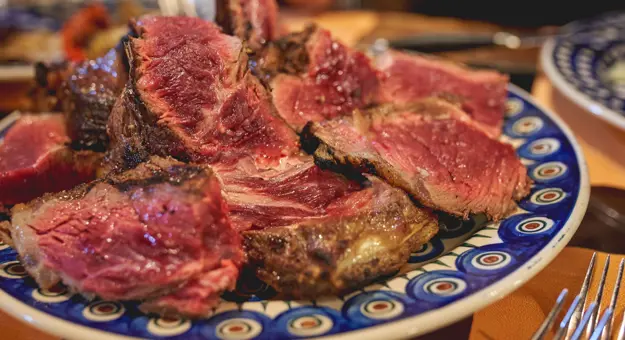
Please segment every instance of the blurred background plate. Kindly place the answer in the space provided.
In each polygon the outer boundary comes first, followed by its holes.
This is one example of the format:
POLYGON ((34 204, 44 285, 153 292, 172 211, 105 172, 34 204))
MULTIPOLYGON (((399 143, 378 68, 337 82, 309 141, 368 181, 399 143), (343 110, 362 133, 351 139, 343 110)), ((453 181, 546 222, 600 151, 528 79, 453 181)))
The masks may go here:
POLYGON ((605 14, 594 18, 571 23, 566 27, 575 31, 573 34, 551 39, 545 44, 541 52, 541 63, 545 73, 557 89, 582 108, 615 126, 625 130, 625 12, 605 14))

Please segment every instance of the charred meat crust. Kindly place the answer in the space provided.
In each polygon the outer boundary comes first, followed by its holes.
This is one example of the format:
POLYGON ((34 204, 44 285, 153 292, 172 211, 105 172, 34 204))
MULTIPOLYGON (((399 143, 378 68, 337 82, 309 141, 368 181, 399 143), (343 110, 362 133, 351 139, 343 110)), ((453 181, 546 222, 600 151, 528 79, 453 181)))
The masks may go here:
POLYGON ((438 225, 425 214, 412 222, 421 226, 412 226, 413 233, 408 235, 402 242, 396 240, 388 242, 393 248, 376 249, 369 252, 364 244, 373 239, 382 239, 388 234, 377 227, 397 218, 399 213, 410 219, 410 213, 400 212, 402 208, 398 205, 393 205, 385 211, 329 221, 310 222, 293 226, 279 227, 261 231, 243 231, 244 244, 250 263, 257 266, 257 276, 276 289, 282 297, 295 299, 316 297, 329 294, 344 294, 364 286, 383 276, 394 274, 405 264, 411 252, 417 249, 437 233, 438 225), (365 260, 356 261, 349 256, 353 251, 366 256, 365 260))
POLYGON ((271 78, 279 73, 296 74, 300 74, 306 72, 309 64, 309 56, 305 45, 317 28, 315 24, 310 24, 303 31, 292 33, 269 43, 268 45, 257 58, 258 67, 254 69, 256 74, 262 79, 266 80, 271 78))

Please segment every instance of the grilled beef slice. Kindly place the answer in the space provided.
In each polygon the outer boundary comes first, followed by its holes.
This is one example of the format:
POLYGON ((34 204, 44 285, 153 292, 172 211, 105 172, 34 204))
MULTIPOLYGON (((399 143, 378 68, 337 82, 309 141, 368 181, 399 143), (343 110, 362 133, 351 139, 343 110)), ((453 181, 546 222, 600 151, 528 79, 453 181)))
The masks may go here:
POLYGON ((272 91, 273 101, 281 117, 295 130, 300 131, 308 121, 320 121, 351 113, 353 109, 365 107, 375 102, 379 89, 381 74, 373 67, 368 57, 361 52, 353 50, 333 38, 329 31, 315 26, 311 26, 303 31, 286 36, 271 43, 259 60, 259 71, 261 78, 268 79, 272 91))
POLYGON ((379 102, 401 104, 427 97, 437 96, 457 102, 474 120, 480 124, 491 137, 496 137, 500 135, 503 122, 503 117, 507 95, 508 76, 489 70, 473 70, 458 64, 443 60, 435 57, 416 54, 410 54, 394 51, 389 51, 376 58, 376 65, 385 75, 382 80, 379 102))
POLYGON ((116 300, 146 300, 142 308, 157 312, 173 311, 192 316, 203 315, 218 302, 221 292, 234 288, 243 256, 240 236, 231 226, 220 190, 219 182, 208 167, 184 164, 173 160, 155 157, 132 170, 120 174, 112 175, 58 194, 49 194, 25 204, 16 205, 13 209, 10 230, 12 240, 24 266, 42 288, 48 288, 61 281, 81 293, 116 300))
POLYGON ((59 113, 43 113, 39 114, 23 114, 8 131, 0 143, 0 205, 11 205, 28 201, 48 192, 56 192, 71 188, 77 185, 94 179, 101 160, 101 155, 90 151, 74 151, 68 147, 70 140, 67 134, 65 121, 63 115, 59 113))
POLYGON ((269 42, 275 39, 280 33, 280 29, 278 25, 278 6, 275 0, 219 0, 217 3, 217 12, 216 21, 224 30, 227 33, 235 36, 246 42, 254 50, 259 50, 269 42))
POLYGON ((134 25, 139 38, 131 38, 127 44, 126 49, 130 65, 129 80, 122 94, 116 103, 109 120, 109 132, 112 146, 111 159, 123 167, 145 158, 147 154, 170 155, 180 160, 211 163, 222 162, 234 162, 240 157, 249 156, 259 163, 276 163, 282 156, 299 152, 298 139, 294 132, 285 125, 275 113, 266 90, 247 68, 247 60, 240 39, 223 34, 213 23, 190 17, 144 17, 134 25))
POLYGON ((330 210, 329 216, 299 221, 287 226, 272 228, 260 231, 243 231, 244 243, 250 262, 258 266, 257 275, 285 296, 292 298, 313 298, 328 294, 344 294, 359 288, 381 276, 393 274, 406 262, 410 254, 436 234, 438 226, 431 214, 412 205, 407 195, 376 178, 371 176, 371 186, 353 195, 343 204, 337 204, 337 211, 330 210))
POLYGON ((353 173, 366 172, 377 174, 392 184, 405 190, 425 206, 464 217, 470 214, 484 213, 494 220, 502 218, 516 206, 515 200, 519 200, 529 193, 531 182, 524 167, 511 146, 490 138, 459 108, 440 99, 430 98, 403 106, 386 105, 348 117, 306 125, 303 139, 309 140, 305 145, 309 152, 313 152, 319 165, 353 173))
POLYGON ((106 131, 107 121, 112 108, 124 84, 123 78, 118 49, 114 48, 105 55, 97 59, 78 62, 65 62, 60 64, 50 65, 39 64, 37 70, 38 86, 46 91, 53 101, 53 107, 65 114, 68 134, 71 139, 73 149, 87 149, 102 152, 108 147, 108 137, 106 131))

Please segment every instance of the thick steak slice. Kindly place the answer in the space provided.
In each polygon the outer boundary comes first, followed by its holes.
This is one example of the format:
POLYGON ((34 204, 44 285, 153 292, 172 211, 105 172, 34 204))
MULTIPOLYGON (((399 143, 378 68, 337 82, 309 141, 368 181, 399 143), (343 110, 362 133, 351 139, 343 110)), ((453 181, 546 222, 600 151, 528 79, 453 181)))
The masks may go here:
POLYGON ((108 146, 108 137, 106 131, 106 127, 109 115, 116 100, 123 87, 122 73, 117 49, 112 49, 104 56, 96 59, 73 63, 65 63, 58 65, 47 65, 39 64, 37 70, 38 86, 45 89, 52 98, 55 108, 63 112, 66 116, 67 130, 74 149, 88 149, 103 152, 108 146))
POLYGON ((307 30, 284 37, 271 44, 259 62, 261 71, 266 77, 271 77, 270 86, 272 90, 273 101, 279 113, 289 125, 298 131, 309 121, 320 121, 343 115, 348 115, 356 108, 362 108, 374 102, 378 93, 381 74, 372 66, 368 57, 361 52, 353 50, 333 38, 327 30, 312 26, 307 30))
POLYGON ((358 193, 358 197, 352 197, 351 202, 339 210, 345 213, 314 219, 310 219, 287 226, 272 228, 260 231, 247 231, 243 233, 245 247, 250 261, 258 266, 257 273, 259 277, 288 298, 313 298, 328 294, 344 294, 364 286, 382 275, 392 274, 405 264, 410 254, 436 234, 438 227, 436 219, 429 213, 414 206, 405 193, 371 176, 371 186, 358 193))
POLYGON ((148 299, 144 306, 151 310, 163 311, 170 310, 193 316, 205 314, 217 303, 221 292, 234 287, 243 255, 239 235, 231 226, 220 190, 219 182, 208 167, 188 165, 169 159, 153 158, 135 169, 82 185, 70 191, 47 196, 13 207, 10 230, 13 242, 25 267, 42 288, 48 288, 61 281, 81 293, 116 300, 148 299))
MULTIPOLYGON (((314 218, 328 215, 334 207, 348 201, 351 196, 360 192, 362 188, 360 184, 346 179, 340 175, 320 168, 314 164, 312 157, 308 156, 285 158, 280 167, 264 169, 256 167, 253 161, 243 160, 233 165, 215 164, 214 168, 223 182, 224 195, 228 203, 232 221, 237 230, 262 229, 293 224, 309 218, 314 218)), ((349 209, 357 209, 356 205, 349 209)))
POLYGON ((528 194, 531 183, 525 168, 516 155, 513 147, 490 138, 477 127, 469 117, 455 106, 439 99, 431 98, 401 107, 385 106, 349 117, 307 125, 305 136, 311 140, 305 147, 314 153, 318 164, 345 171, 374 173, 408 192, 416 199, 427 207, 466 217, 470 214, 485 213, 491 218, 497 220, 505 216, 516 206, 515 202, 528 194))
POLYGON ((508 76, 489 70, 473 70, 463 66, 434 57, 390 51, 376 58, 376 64, 385 75, 380 86, 380 102, 400 104, 407 103, 426 97, 439 96, 459 103, 464 110, 486 130, 491 137, 496 137, 501 134, 501 130, 507 95, 508 76))
POLYGON ((278 6, 275 0, 217 0, 217 14, 216 21, 222 27, 226 33, 236 36, 245 41, 254 50, 259 50, 270 41, 274 40, 281 33, 278 24, 278 6))
POLYGON ((94 179, 101 160, 101 155, 90 151, 73 151, 68 146, 70 140, 66 131, 65 121, 62 114, 56 113, 44 114, 23 114, 14 124, 6 134, 0 145, 0 205, 10 205, 28 201, 48 192, 56 192, 71 188, 77 185, 94 179))
POLYGON ((218 27, 212 23, 189 17, 147 17, 137 21, 135 29, 140 37, 131 39, 126 48, 131 66, 129 81, 122 95, 116 104, 109 120, 109 132, 113 149, 112 159, 122 163, 144 159, 146 154, 170 155, 180 160, 211 163, 220 162, 234 162, 241 157, 250 156, 258 163, 267 164, 277 163, 281 157, 298 152, 299 145, 297 136, 274 112, 267 91, 247 68, 247 60, 239 39, 221 33, 218 27))

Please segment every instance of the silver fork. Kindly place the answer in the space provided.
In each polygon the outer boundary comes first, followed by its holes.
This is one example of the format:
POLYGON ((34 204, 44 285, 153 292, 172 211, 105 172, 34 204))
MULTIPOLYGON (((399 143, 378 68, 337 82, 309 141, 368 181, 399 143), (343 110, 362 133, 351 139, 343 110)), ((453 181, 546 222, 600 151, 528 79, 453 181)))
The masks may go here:
MULTIPOLYGON (((583 335, 589 340, 608 340, 611 336, 614 323, 614 313, 622 279, 625 259, 620 261, 617 277, 609 304, 600 317, 601 303, 607 274, 610 263, 610 256, 608 255, 605 262, 597 291, 593 300, 588 305, 586 302, 589 286, 592 279, 597 255, 595 252, 591 259, 580 291, 567 311, 559 325, 553 338, 555 340, 566 339, 576 340, 581 339, 583 335)), ((533 335, 532 340, 539 340, 544 338, 555 322, 563 306, 568 290, 563 288, 553 307, 541 325, 533 335)), ((617 340, 625 340, 625 314, 617 336, 617 340)))

